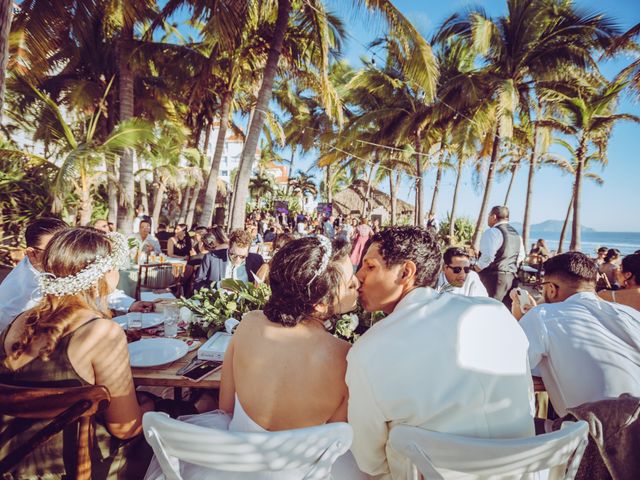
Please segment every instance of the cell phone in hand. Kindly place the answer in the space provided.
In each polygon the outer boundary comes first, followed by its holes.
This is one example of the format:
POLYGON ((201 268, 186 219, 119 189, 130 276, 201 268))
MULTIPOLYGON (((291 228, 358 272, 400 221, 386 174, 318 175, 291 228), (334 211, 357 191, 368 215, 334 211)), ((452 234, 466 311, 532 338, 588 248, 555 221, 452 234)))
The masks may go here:
POLYGON ((183 377, 196 382, 200 381, 208 375, 218 370, 222 367, 223 361, 206 361, 183 373, 182 374, 183 377))
POLYGON ((529 305, 530 301, 528 293, 524 290, 520 288, 519 287, 516 291, 519 301, 520 305, 520 309, 523 314, 525 313, 524 306, 529 305))

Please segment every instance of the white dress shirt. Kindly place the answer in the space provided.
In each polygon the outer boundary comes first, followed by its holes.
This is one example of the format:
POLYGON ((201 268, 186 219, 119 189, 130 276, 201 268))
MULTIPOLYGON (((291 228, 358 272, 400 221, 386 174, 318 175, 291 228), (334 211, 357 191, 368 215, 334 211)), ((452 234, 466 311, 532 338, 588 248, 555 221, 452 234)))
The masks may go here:
MULTIPOLYGON (((42 298, 39 291, 38 277, 39 273, 32 265, 27 256, 16 265, 16 266, 9 274, 0 285, 0 331, 5 329, 19 314, 35 306, 42 298)), ((108 304, 110 309, 120 311, 128 311, 131 305, 135 300, 120 290, 116 290, 107 297, 108 304)))
POLYGON ((452 286, 447 280, 444 272, 441 272, 438 278, 437 286, 437 290, 441 292, 448 292, 456 294, 474 297, 488 297, 488 293, 479 276, 476 272, 470 271, 466 276, 464 284, 460 287, 452 286))
POLYGON ((532 367, 538 366, 552 403, 558 414, 564 415, 567 408, 611 397, 616 397, 623 393, 640 396, 640 312, 630 307, 601 300, 595 293, 581 292, 573 295, 563 302, 538 305, 525 314, 519 322, 529 340, 529 360, 532 367))
POLYGON ((151 246, 154 253, 158 255, 162 253, 161 248, 159 241, 154 235, 148 234, 144 241, 139 232, 130 236, 129 239, 133 239, 137 242, 140 252, 144 251, 143 247, 147 245, 151 246))
POLYGON ((527 338, 503 304, 491 299, 439 293, 429 288, 417 288, 405 296, 390 315, 377 323, 354 344, 347 356, 348 364, 346 380, 349 389, 348 420, 355 432, 351 449, 361 470, 384 479, 410 479, 410 465, 407 459, 391 449, 387 442, 390 429, 395 425, 404 424, 436 431, 485 438, 517 438, 533 436, 533 386, 527 359, 527 338))
POLYGON ((229 279, 240 280, 244 282, 249 282, 248 274, 246 268, 246 263, 243 262, 242 264, 236 267, 230 260, 226 263, 225 279, 229 279))
MULTIPOLYGON (((478 267, 482 270, 491 264, 494 260, 497 252, 502 245, 504 240, 502 232, 496 227, 503 224, 507 224, 509 222, 505 220, 497 223, 491 228, 483 232, 480 241, 480 247, 481 256, 477 262, 478 267)), ((521 237, 519 237, 520 241, 519 251, 517 261, 518 266, 526 258, 526 252, 521 237)))

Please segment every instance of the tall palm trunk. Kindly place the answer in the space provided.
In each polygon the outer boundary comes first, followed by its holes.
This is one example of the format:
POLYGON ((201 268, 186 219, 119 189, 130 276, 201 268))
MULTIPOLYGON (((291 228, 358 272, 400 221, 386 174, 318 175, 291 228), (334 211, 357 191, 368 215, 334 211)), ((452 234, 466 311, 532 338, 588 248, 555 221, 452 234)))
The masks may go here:
POLYGON ((533 135, 534 141, 529 164, 530 166, 528 175, 527 188, 525 202, 525 208, 522 231, 523 243, 525 247, 529 244, 530 228, 532 200, 533 182, 538 160, 538 126, 535 122, 533 135))
POLYGON ((166 190, 166 181, 164 178, 160 178, 158 183, 158 187, 156 192, 154 196, 155 198, 154 203, 154 207, 152 215, 152 225, 158 225, 160 215, 161 211, 164 194, 166 190))
MULTIPOLYGON (((139 180, 140 196, 140 200, 142 207, 143 205, 144 210, 148 215, 149 209, 149 202, 147 184, 144 172, 142 173, 139 180)), ((154 227, 155 229, 155 224, 154 227)))
POLYGON ((568 208, 560 235, 558 248, 557 253, 562 253, 564 240, 566 233, 573 206, 574 206, 574 200, 575 198, 574 189, 572 189, 572 193, 568 208))
POLYGON ((390 221, 392 226, 396 224, 397 220, 397 196, 400 186, 401 174, 399 171, 395 173, 396 176, 394 180, 394 172, 392 170, 389 175, 390 185, 391 216, 390 221))
POLYGON ((332 197, 332 185, 331 187, 332 179, 332 167, 331 165, 327 165, 326 170, 325 191, 326 198, 328 203, 332 203, 333 198, 332 197))
POLYGON ((458 159, 458 163, 456 179, 454 190, 451 210, 450 214, 449 235, 449 244, 453 244, 455 239, 455 228, 456 214, 457 202, 462 174, 463 165, 463 161, 460 159, 458 159))
POLYGON ((293 169, 295 157, 295 155, 297 147, 295 145, 291 147, 291 154, 289 170, 287 181, 286 191, 286 195, 290 195, 291 180, 293 173, 293 169))
POLYGON ((499 148, 501 141, 499 129, 499 118, 496 122, 496 127, 495 131, 491 157, 487 176, 483 198, 479 215, 476 224, 474 233, 472 239, 472 245, 477 252, 479 247, 480 237, 484 226, 485 218, 487 214, 488 204, 490 199, 490 195, 495 174, 495 170, 499 148))
POLYGON ((581 248, 581 227, 580 218, 582 181, 584 169, 584 159, 586 152, 586 137, 583 133, 576 153, 577 165, 575 176, 573 207, 573 213, 572 236, 569 249, 573 251, 579 251, 581 248))
POLYGON ((233 91, 229 90, 224 94, 221 109, 219 130, 216 141, 216 145, 207 181, 203 206, 203 209, 200 215, 198 223, 201 225, 208 226, 212 224, 213 216, 215 212, 215 208, 217 192, 217 184, 221 161, 228 129, 231 106, 233 99, 233 91))
POLYGON ((3 103, 5 90, 6 70, 9 57, 9 36, 12 19, 13 0, 0 0, 0 124, 2 121, 3 103))
POLYGON ((186 218, 188 211, 189 204, 191 196, 192 188, 189 186, 187 186, 183 194, 180 210, 180 213, 178 223, 186 223, 186 218))
POLYGON ((85 226, 90 226, 93 207, 92 202, 90 187, 90 183, 87 177, 86 173, 81 173, 80 180, 80 185, 81 189, 80 194, 80 204, 79 221, 80 225, 85 226))
MULTIPOLYGON (((198 185, 194 187, 190 202, 189 203, 188 209, 185 222, 187 225, 191 225, 194 222, 196 205, 201 189, 202 188, 198 185)), ((198 224, 203 225, 208 227, 211 224, 198 224)))
POLYGON ((272 95, 272 89, 288 23, 291 9, 291 0, 278 0, 278 12, 272 40, 264 70, 262 84, 258 95, 253 118, 243 149, 238 175, 238 179, 232 216, 231 224, 233 228, 240 228, 244 227, 246 205, 252 168, 268 105, 272 95))
POLYGON ((107 179, 108 212, 107 218, 108 222, 112 222, 114 225, 117 224, 118 202, 118 173, 116 163, 115 161, 106 161, 107 179))
POLYGON ((376 156, 376 163, 372 164, 367 178, 367 182, 364 203, 363 210, 363 214, 366 218, 369 212, 371 202, 370 200, 371 196, 372 184, 378 169, 379 165, 377 161, 377 154, 376 156))
POLYGON ((504 205, 507 206, 508 202, 512 189, 516 175, 517 175, 518 167, 519 166, 515 165, 511 167, 511 176, 506 194, 505 195, 504 205))
POLYGON ((440 186, 442 178, 443 168, 445 160, 446 150, 443 136, 443 142, 441 142, 441 155, 437 170, 436 177, 430 210, 428 216, 435 215, 436 211, 437 204, 440 186))
MULTIPOLYGON (((120 122, 132 118, 134 114, 134 82, 133 73, 129 65, 130 55, 129 45, 133 38, 133 25, 126 24, 123 28, 118 52, 119 88, 120 122)), ((119 200, 118 217, 118 229, 127 235, 132 232, 134 215, 135 188, 134 177, 134 149, 126 148, 120 160, 119 176, 121 192, 119 200)))
POLYGON ((418 138, 416 141, 416 184, 415 217, 414 221, 416 226, 423 226, 424 206, 424 198, 423 191, 424 177, 422 161, 422 147, 418 134, 418 138))

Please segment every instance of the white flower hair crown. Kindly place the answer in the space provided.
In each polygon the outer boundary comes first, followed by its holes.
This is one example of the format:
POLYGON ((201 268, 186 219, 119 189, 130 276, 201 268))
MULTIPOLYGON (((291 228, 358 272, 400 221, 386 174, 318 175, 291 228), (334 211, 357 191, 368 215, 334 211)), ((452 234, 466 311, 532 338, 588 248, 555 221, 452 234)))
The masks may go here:
POLYGON ((315 237, 319 242, 321 247, 324 251, 319 267, 315 274, 309 282, 309 286, 317 277, 325 272, 329 264, 332 254, 332 245, 330 240, 326 236, 320 235, 316 235, 315 237))
POLYGON ((128 244, 124 236, 115 232, 105 234, 112 244, 112 253, 106 256, 97 256, 96 259, 76 274, 64 277, 56 277, 53 273, 41 272, 39 279, 40 290, 42 295, 50 295, 59 297, 76 294, 87 290, 94 286, 104 275, 110 271, 115 269, 119 270, 125 267, 129 259, 129 253, 128 244))

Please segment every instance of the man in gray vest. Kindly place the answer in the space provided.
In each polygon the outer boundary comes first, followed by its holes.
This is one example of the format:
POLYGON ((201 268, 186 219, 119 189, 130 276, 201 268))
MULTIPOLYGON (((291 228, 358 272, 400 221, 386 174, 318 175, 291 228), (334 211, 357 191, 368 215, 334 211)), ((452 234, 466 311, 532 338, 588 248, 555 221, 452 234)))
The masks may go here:
POLYGON ((489 213, 488 224, 490 228, 483 233, 480 242, 480 256, 476 264, 476 268, 489 296, 503 302, 509 309, 511 305, 511 300, 508 294, 515 284, 519 264, 524 260, 526 254, 522 240, 518 233, 509 223, 509 209, 505 206, 494 206, 489 213))

